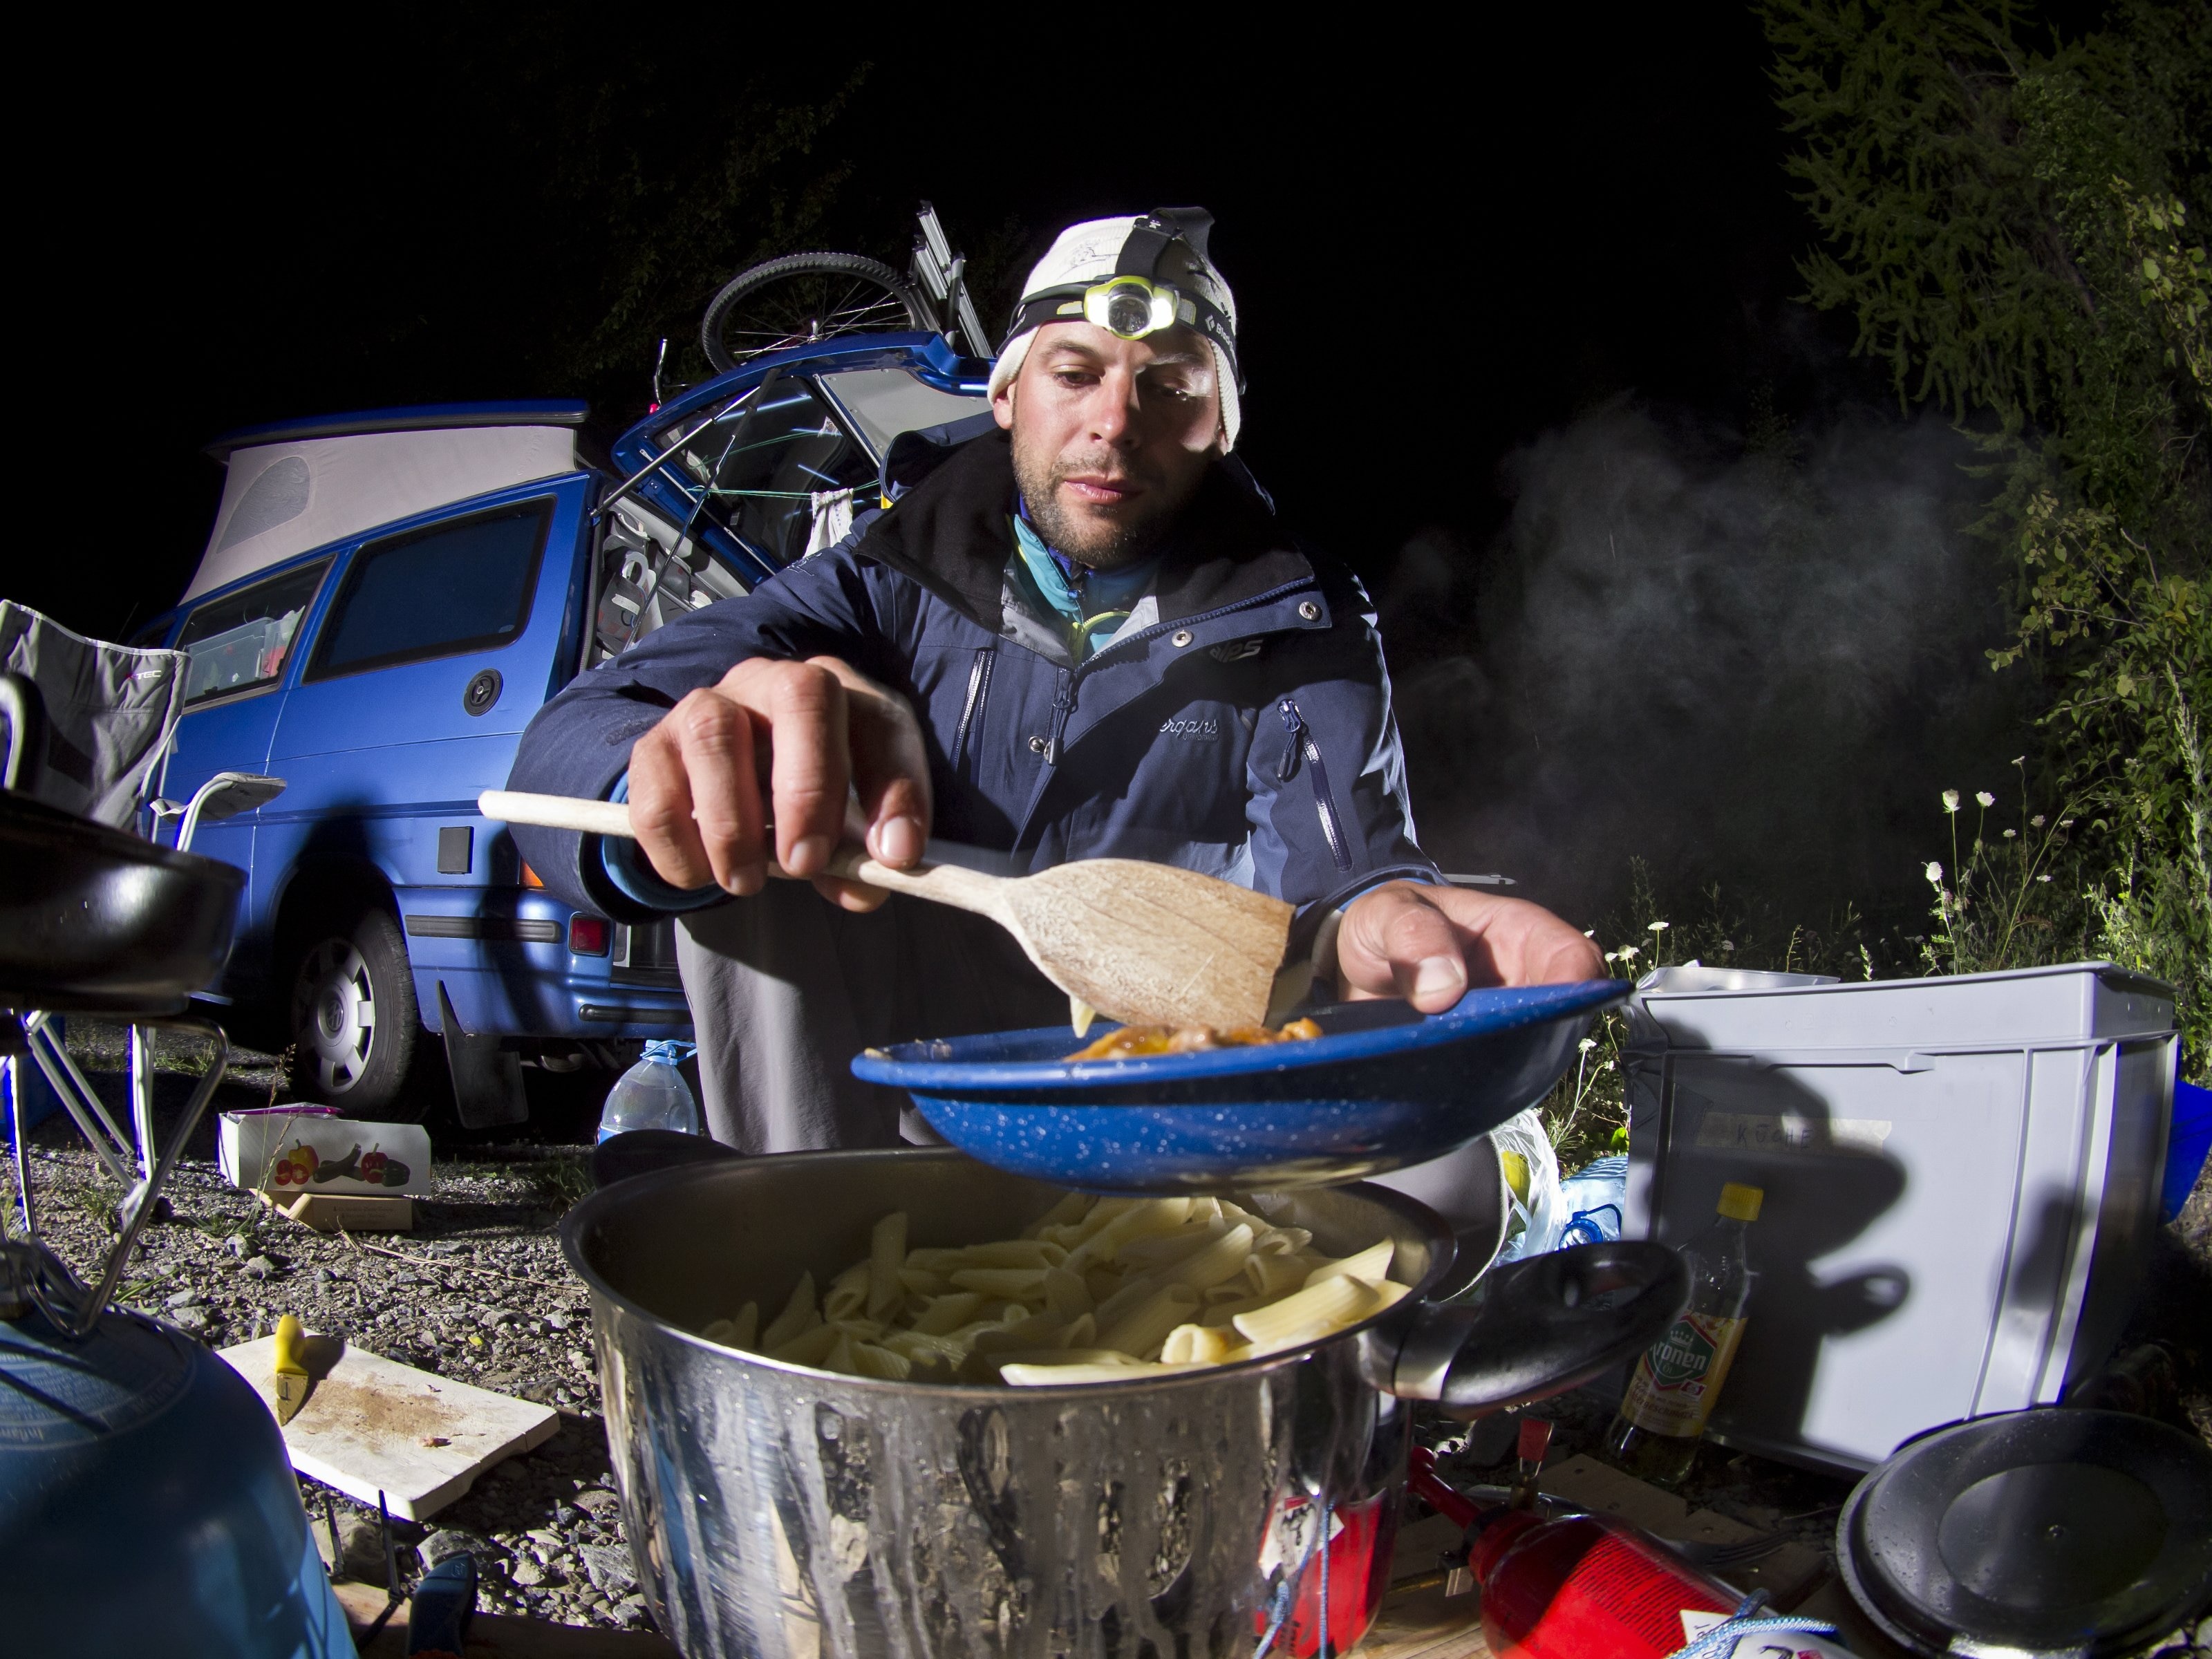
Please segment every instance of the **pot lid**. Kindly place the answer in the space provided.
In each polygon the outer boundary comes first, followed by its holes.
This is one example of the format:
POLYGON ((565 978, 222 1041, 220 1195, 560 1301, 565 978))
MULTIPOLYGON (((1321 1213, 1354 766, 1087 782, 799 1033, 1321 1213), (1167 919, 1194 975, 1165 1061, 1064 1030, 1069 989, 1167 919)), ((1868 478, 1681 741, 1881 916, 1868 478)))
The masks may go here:
POLYGON ((2125 1653, 2167 1632, 2212 1600, 2212 1453, 2192 1437, 2148 1419, 2121 1413, 2049 1407, 1978 1419, 1929 1434, 1903 1449, 1856 1487, 1838 1522, 1838 1560, 1853 1597, 1887 1635, 1920 1653, 2095 1656, 2125 1653))

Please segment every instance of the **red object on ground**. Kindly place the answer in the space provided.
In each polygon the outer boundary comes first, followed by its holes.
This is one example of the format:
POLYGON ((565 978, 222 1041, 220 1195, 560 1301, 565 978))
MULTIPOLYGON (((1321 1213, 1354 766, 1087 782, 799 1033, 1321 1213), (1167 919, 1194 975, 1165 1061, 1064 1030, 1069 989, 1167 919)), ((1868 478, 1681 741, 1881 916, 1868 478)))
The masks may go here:
MULTIPOLYGON (((1358 1503, 1336 1506, 1330 1514, 1338 1529, 1326 1546, 1328 1575, 1328 1656, 1343 1655, 1363 1638, 1374 1621, 1387 1591, 1398 1515, 1394 1490, 1388 1488, 1358 1503)), ((1305 1659, 1320 1653, 1322 1565, 1318 1551, 1300 1577, 1289 1615, 1272 1651, 1305 1659)), ((1264 1638, 1269 1618, 1265 1608, 1255 1613, 1255 1634, 1264 1638)))
POLYGON ((1408 1455, 1408 1490, 1439 1514, 1463 1528, 1473 1524, 1480 1512, 1473 1503, 1434 1474, 1435 1455, 1429 1449, 1417 1445, 1410 1449, 1408 1455))
POLYGON ((1468 1565, 1480 1585, 1483 1632, 1496 1659, 1662 1659, 1691 1639, 1681 1618, 1686 1612, 1733 1615, 1738 1596, 1665 1549, 1664 1546, 1623 1522, 1594 1516, 1546 1522, 1529 1510, 1495 1511, 1474 1541, 1468 1565))

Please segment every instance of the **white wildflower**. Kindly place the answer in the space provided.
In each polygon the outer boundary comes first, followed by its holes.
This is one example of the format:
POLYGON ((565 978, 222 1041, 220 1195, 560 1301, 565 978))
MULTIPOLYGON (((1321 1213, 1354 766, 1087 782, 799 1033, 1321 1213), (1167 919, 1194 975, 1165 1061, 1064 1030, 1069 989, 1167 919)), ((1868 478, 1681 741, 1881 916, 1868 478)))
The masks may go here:
POLYGON ((2016 837, 2016 832, 2009 827, 2002 831, 2002 838, 2012 839, 2016 837))
POLYGON ((1656 934, 1662 933, 1668 928, 1671 924, 1663 921, 1658 921, 1649 925, 1647 930, 1656 934))
POLYGON ((1580 1052, 1586 1054, 1594 1049, 1597 1045, 1595 1038, 1586 1036, 1579 1041, 1577 1047, 1580 1052))
POLYGON ((2070 829, 2076 820, 2070 818, 2061 819, 2057 827, 2062 830, 2070 829))
POLYGON ((1595 933, 1595 929, 1589 929, 1583 930, 1583 936, 1587 939, 1594 939, 1595 933))
POLYGON ((1736 947, 1732 940, 1723 939, 1720 943, 1719 949, 1724 952, 1732 952, 1736 947))
POLYGON ((1942 791, 1941 799, 1946 813, 1954 814, 1959 811, 1960 803, 1960 793, 1954 788, 1942 791))
POLYGON ((1939 862, 1930 861, 1925 866, 1925 878, 1930 884, 1940 887, 1943 875, 1942 867, 1939 862))
POLYGON ((1977 792, 1975 798, 1978 804, 1985 810, 1995 805, 1995 796, 1986 792, 1977 792))
POLYGON ((1640 948, 1632 945, 1627 945, 1621 947, 1618 954, 1620 960, 1632 961, 1640 955, 1640 948))
POLYGON ((2036 878, 2039 883, 2046 884, 2051 883, 2051 878, 2048 873, 2038 874, 2036 878))
POLYGON ((2037 814, 2033 817, 2030 821, 2032 828, 2040 829, 2045 826, 2046 820, 2045 815, 2037 814))
POLYGON ((1601 1069, 1608 1072, 1615 1069, 1615 1063, 1613 1060, 1609 1059, 1602 1063, 1601 1069))

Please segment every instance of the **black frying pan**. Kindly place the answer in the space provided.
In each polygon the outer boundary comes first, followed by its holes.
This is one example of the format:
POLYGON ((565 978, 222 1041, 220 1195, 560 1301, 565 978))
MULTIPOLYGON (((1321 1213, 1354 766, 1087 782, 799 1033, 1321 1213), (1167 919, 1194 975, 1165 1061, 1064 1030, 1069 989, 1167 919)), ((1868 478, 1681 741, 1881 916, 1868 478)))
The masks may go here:
POLYGON ((213 982, 227 956, 246 872, 224 862, 174 851, 11 793, 0 792, 0 1006, 67 1012, 156 1016, 183 1012, 190 994, 213 982))

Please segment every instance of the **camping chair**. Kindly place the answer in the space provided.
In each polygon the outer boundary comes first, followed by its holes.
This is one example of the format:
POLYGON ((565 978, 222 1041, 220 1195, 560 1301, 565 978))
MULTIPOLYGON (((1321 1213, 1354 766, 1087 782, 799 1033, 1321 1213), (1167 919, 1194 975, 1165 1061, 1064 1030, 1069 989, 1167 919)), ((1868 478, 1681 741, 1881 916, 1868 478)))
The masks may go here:
MULTIPOLYGON (((120 829, 144 823, 155 841, 173 822, 175 849, 187 852, 198 824, 258 807, 283 791, 283 780, 235 772, 218 773, 180 804, 157 795, 185 700, 186 656, 176 651, 135 649, 85 639, 27 607, 0 599, 0 716, 8 725, 8 750, 0 783, 50 805, 120 829)), ((147 1031, 135 1024, 128 1030, 128 1066, 133 1135, 125 1136, 69 1054, 52 1016, 34 1010, 23 1017, 27 1054, 101 1164, 119 1181, 134 1183, 126 1212, 150 1178, 157 1155, 152 1119, 153 1061, 147 1031)), ((24 1078, 21 1056, 7 1060, 20 1148, 24 1078)))

